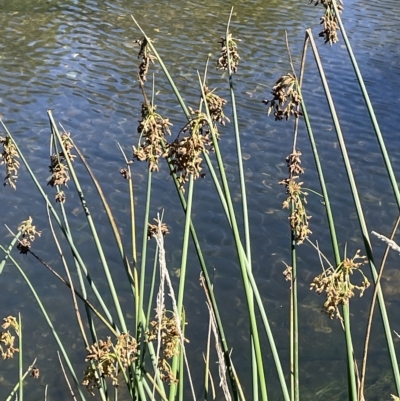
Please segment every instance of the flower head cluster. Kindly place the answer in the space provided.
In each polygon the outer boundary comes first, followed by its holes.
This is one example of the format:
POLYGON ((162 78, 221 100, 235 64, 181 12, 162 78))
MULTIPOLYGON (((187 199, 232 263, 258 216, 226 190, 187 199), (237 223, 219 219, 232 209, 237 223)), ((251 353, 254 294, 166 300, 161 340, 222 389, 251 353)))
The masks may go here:
POLYGON ((18 176, 18 170, 20 166, 20 162, 18 161, 19 155, 17 151, 16 147, 11 137, 8 136, 4 137, 0 137, 0 142, 3 146, 3 150, 0 156, 1 158, 0 165, 5 163, 6 169, 6 175, 4 179, 4 186, 9 185, 14 189, 16 189, 16 183, 18 176))
POLYGON ((19 337, 19 333, 20 329, 16 318, 12 316, 8 316, 7 318, 3 318, 3 323, 1 327, 6 331, 0 331, 0 351, 3 359, 8 359, 13 358, 14 354, 20 350, 14 346, 15 339, 15 335, 19 337), (12 329, 13 333, 9 330, 12 329))
POLYGON ((287 157, 286 160, 289 171, 289 177, 281 181, 280 184, 285 185, 287 197, 282 206, 289 209, 293 203, 292 211, 289 217, 290 225, 295 235, 295 239, 298 244, 300 244, 312 233, 309 227, 309 220, 312 218, 307 213, 305 206, 307 203, 306 196, 309 194, 302 189, 303 182, 298 182, 299 175, 304 173, 304 170, 301 166, 301 159, 300 161, 301 151, 295 151, 287 157))
POLYGON ((227 38, 222 37, 219 43, 221 44, 221 55, 217 62, 217 69, 222 70, 227 70, 229 61, 228 58, 228 50, 229 52, 229 56, 231 64, 231 68, 233 73, 237 73, 237 68, 240 58, 239 54, 238 54, 236 41, 233 38, 231 33, 229 33, 227 38))
MULTIPOLYGON (((153 219, 156 223, 157 224, 152 224, 148 223, 147 239, 150 240, 154 235, 154 237, 158 235, 159 228, 158 223, 159 225, 159 220, 155 218, 153 219)), ((169 231, 167 226, 165 223, 161 223, 161 232, 164 237, 167 234, 169 234, 169 231)))
MULTIPOLYGON (((335 0, 310 0, 310 4, 314 3, 315 6, 321 4, 325 8, 325 12, 321 19, 321 25, 323 25, 323 29, 319 34, 319 36, 324 38, 325 43, 330 43, 331 45, 338 42, 337 32, 340 28, 339 29, 338 19, 334 9, 333 2, 335 0)), ((340 14, 343 9, 343 4, 342 0, 337 0, 337 8, 340 14)))
POLYGON ((85 361, 91 361, 84 374, 84 378, 82 384, 85 385, 89 392, 94 396, 94 388, 98 388, 100 385, 100 378, 111 378, 113 386, 118 386, 118 373, 117 366, 120 366, 125 369, 137 359, 138 347, 136 339, 130 335, 125 333, 122 333, 117 337, 115 346, 109 336, 106 341, 99 340, 98 342, 87 348, 87 355, 85 361))
POLYGON ((225 125, 225 122, 230 120, 224 115, 223 108, 227 102, 227 101, 214 93, 216 89, 211 90, 206 86, 204 86, 205 101, 206 101, 209 112, 212 120, 221 124, 221 125, 225 125))
POLYGON ((358 250, 352 258, 346 258, 335 268, 332 266, 326 269, 314 279, 310 286, 310 290, 314 290, 319 294, 326 293, 326 300, 323 306, 323 310, 328 314, 330 318, 340 317, 339 305, 343 305, 348 304, 350 298, 351 298, 355 295, 354 290, 358 290, 360 293, 360 298, 364 292, 370 285, 369 281, 360 268, 364 264, 366 263, 366 257, 360 255, 360 250, 358 250), (353 284, 350 279, 355 271, 358 271, 362 277, 362 281, 360 285, 353 284))
POLYGON ((177 174, 177 179, 183 192, 184 190, 184 184, 189 180, 189 176, 193 174, 194 180, 205 175, 201 172, 202 168, 201 165, 202 159, 200 156, 203 151, 208 152, 212 147, 212 141, 210 135, 207 117, 204 113, 198 110, 196 111, 191 110, 192 118, 181 131, 181 133, 188 132, 188 135, 181 138, 180 136, 173 142, 167 146, 167 150, 165 156, 169 158, 171 163, 174 167, 173 173, 177 174))
POLYGON ((140 161, 148 161, 150 171, 159 171, 158 160, 163 154, 167 143, 165 137, 167 134, 171 134, 169 126, 173 125, 168 120, 161 117, 156 111, 156 106, 153 106, 146 101, 142 103, 141 115, 141 119, 137 130, 141 137, 142 143, 137 148, 133 146, 133 158, 140 161))
POLYGON ((141 81, 145 81, 147 80, 147 76, 149 69, 150 62, 155 62, 153 61, 157 59, 156 58, 155 56, 151 54, 150 48, 149 48, 147 39, 144 36, 140 39, 135 41, 140 47, 138 54, 138 58, 140 59, 141 57, 141 62, 139 66, 139 77, 141 81))
POLYGON ((31 247, 31 243, 35 240, 36 236, 40 237, 41 233, 41 231, 36 231, 36 226, 32 225, 33 220, 31 216, 29 216, 28 220, 21 222, 19 226, 18 227, 18 231, 20 231, 22 236, 22 237, 17 246, 17 248, 20 252, 20 253, 24 254, 28 253, 28 252, 31 247))
MULTIPOLYGON (((50 178, 47 184, 53 187, 57 186, 67 185, 67 183, 70 179, 69 172, 66 161, 67 159, 73 162, 76 155, 71 154, 71 151, 74 147, 72 140, 69 132, 64 132, 61 136, 61 140, 65 151, 55 152, 50 158, 51 163, 49 167, 51 174, 50 178)), ((60 190, 56 193, 55 198, 56 202, 65 203, 66 197, 64 191, 60 190)))
POLYGON ((179 354, 180 335, 175 316, 171 312, 171 316, 167 316, 167 311, 164 309, 161 319, 161 324, 159 324, 158 319, 150 322, 151 329, 146 333, 148 337, 148 341, 161 341, 161 351, 162 355, 159 356, 158 365, 161 377, 164 381, 168 381, 170 383, 177 383, 178 381, 174 375, 168 361, 179 354))
POLYGON ((274 112, 275 120, 289 119, 292 114, 297 118, 303 114, 299 109, 302 99, 300 95, 296 89, 297 85, 297 78, 292 74, 290 73, 279 78, 272 90, 273 100, 263 100, 263 104, 269 104, 268 111, 268 116, 273 110, 274 112))

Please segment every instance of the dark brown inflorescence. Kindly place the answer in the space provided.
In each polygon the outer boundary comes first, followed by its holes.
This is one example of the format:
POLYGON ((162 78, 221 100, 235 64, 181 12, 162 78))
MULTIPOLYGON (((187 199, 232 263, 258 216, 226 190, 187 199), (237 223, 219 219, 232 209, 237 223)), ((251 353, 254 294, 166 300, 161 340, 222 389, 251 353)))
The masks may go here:
POLYGON ((141 62, 139 66, 139 77, 141 81, 145 81, 147 80, 147 76, 149 69, 150 63, 157 59, 156 58, 155 56, 151 54, 151 51, 148 45, 148 41, 144 36, 140 39, 135 41, 140 47, 138 54, 138 59, 142 58, 141 62))
MULTIPOLYGON (((229 122, 229 118, 226 117, 223 111, 223 108, 227 103, 226 99, 222 98, 214 93, 215 89, 211 90, 206 86, 204 86, 204 90, 205 100, 212 120, 219 123, 224 126, 226 122, 229 122)), ((218 135, 217 137, 218 140, 218 135)), ((217 133, 218 134, 218 130, 217 133)))
MULTIPOLYGON (((324 42, 327 43, 329 42, 331 45, 338 42, 338 37, 337 32, 340 28, 339 27, 338 19, 333 6, 333 0, 310 0, 309 3, 313 3, 316 7, 319 3, 325 8, 325 12, 321 19, 321 25, 323 25, 323 29, 319 34, 319 36, 324 38, 324 42)), ((343 9, 343 4, 342 0, 337 0, 337 8, 340 14, 343 9)))
POLYGON ((137 148, 133 145, 133 158, 139 161, 147 161, 149 166, 150 171, 159 171, 158 160, 164 153, 167 143, 165 136, 171 134, 169 127, 172 125, 169 120, 162 117, 156 112, 156 106, 153 106, 146 101, 142 103, 141 116, 137 130, 140 135, 140 144, 137 148))
POLYGON ((286 119, 287 121, 292 114, 297 118, 303 113, 299 109, 302 100, 300 95, 296 89, 297 85, 297 78, 292 74, 290 73, 279 78, 272 90, 273 100, 263 100, 263 104, 269 104, 268 111, 268 116, 273 110, 274 112, 275 120, 281 120, 286 119))
POLYGON ((181 189, 184 191, 184 184, 189 180, 189 176, 193 175, 194 180, 205 175, 201 172, 202 168, 201 165, 202 159, 200 156, 203 151, 208 152, 212 149, 212 141, 208 124, 207 117, 204 113, 198 110, 195 111, 191 109, 192 118, 181 131, 182 134, 188 132, 187 136, 182 137, 179 135, 177 139, 167 146, 167 150, 164 156, 168 157, 171 163, 174 167, 173 173, 175 173, 181 189))
POLYGON ((8 185, 15 189, 16 189, 16 183, 18 176, 18 170, 20 166, 20 162, 18 161, 19 155, 17 151, 16 147, 11 137, 8 136, 4 137, 0 137, 0 142, 3 146, 3 150, 1 154, 1 158, 0 165, 5 163, 6 169, 6 175, 4 179, 4 186, 8 185))
POLYGON ((358 290, 361 297, 370 284, 367 278, 361 270, 361 266, 367 262, 366 257, 360 255, 360 250, 358 250, 352 258, 346 258, 335 268, 332 266, 326 269, 314 279, 310 286, 310 290, 314 290, 319 294, 326 293, 326 300, 323 306, 323 310, 328 314, 330 318, 340 317, 339 305, 343 305, 348 304, 350 298, 351 298, 355 295, 354 290, 358 290), (358 285, 353 284, 350 279, 355 271, 360 272, 362 279, 362 283, 358 285))
POLYGON ((224 70, 228 70, 228 50, 231 64, 231 69, 233 73, 237 73, 237 68, 240 58, 239 54, 238 54, 236 41, 233 38, 231 33, 229 33, 228 38, 222 37, 218 43, 222 44, 221 45, 221 55, 217 62, 217 69, 224 70))

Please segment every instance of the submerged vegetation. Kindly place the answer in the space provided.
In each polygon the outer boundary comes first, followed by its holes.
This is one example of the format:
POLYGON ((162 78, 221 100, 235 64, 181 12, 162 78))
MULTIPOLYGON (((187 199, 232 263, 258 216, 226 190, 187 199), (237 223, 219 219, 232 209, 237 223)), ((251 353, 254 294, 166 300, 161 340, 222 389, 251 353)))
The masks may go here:
MULTIPOLYGON (((153 42, 132 17, 141 35, 138 44, 138 84, 143 98, 135 141, 130 157, 120 148, 125 165, 119 172, 126 181, 130 202, 131 244, 124 243, 111 209, 98 181, 71 133, 56 124, 52 112, 48 111, 50 127, 50 176, 44 185, 38 180, 17 140, 2 122, 5 137, 0 138, 3 148, 1 163, 5 165, 5 184, 16 189, 20 165, 24 165, 48 212, 49 228, 54 239, 56 252, 65 270, 64 278, 40 257, 40 245, 31 244, 41 233, 30 216, 19 225, 10 242, 0 247, 5 254, 0 266, 0 274, 7 263, 12 263, 27 283, 55 339, 60 353, 60 366, 71 393, 71 398, 85 400, 93 395, 102 400, 186 400, 190 399, 263 400, 270 398, 276 377, 267 375, 266 364, 274 363, 280 388, 279 400, 298 401, 302 392, 298 307, 299 247, 308 247, 320 262, 321 270, 310 282, 310 290, 320 294, 321 312, 342 327, 346 346, 342 356, 347 368, 348 399, 362 401, 367 398, 389 399, 390 394, 365 394, 370 331, 377 300, 392 370, 391 387, 393 400, 400 396, 400 376, 393 339, 380 282, 385 262, 377 268, 349 157, 325 74, 311 30, 306 31, 301 65, 297 73, 293 64, 288 41, 288 68, 272 88, 271 98, 262 102, 268 107, 264 118, 272 112, 278 124, 294 124, 293 144, 286 159, 288 174, 281 182, 286 192, 282 206, 288 213, 291 261, 284 261, 282 272, 288 282, 288 296, 290 300, 288 342, 290 349, 289 365, 275 344, 274 328, 270 321, 253 273, 245 175, 234 88, 235 74, 240 74, 239 40, 230 32, 231 12, 224 37, 220 41, 220 56, 213 65, 208 62, 204 74, 198 74, 198 84, 192 88, 199 93, 199 104, 189 106, 184 100, 153 42), (246 298, 249 344, 248 354, 251 364, 252 389, 244 387, 235 367, 240 363, 232 352, 224 332, 231 313, 219 307, 211 276, 212 272, 201 246, 206 233, 197 230, 192 220, 194 182, 201 177, 213 180, 216 200, 220 202, 226 217, 226 230, 234 240, 241 281, 246 298), (318 137, 314 136, 302 85, 305 61, 310 53, 314 57, 334 125, 364 244, 363 249, 340 253, 324 172, 326 167, 318 152, 318 137), (71 360, 70 351, 57 331, 44 304, 18 261, 20 257, 32 258, 51 272, 60 286, 67 286, 71 292, 71 305, 77 320, 76 330, 82 342, 82 359, 87 365, 84 373, 77 371, 71 360), (159 169, 162 161, 167 165, 184 217, 178 285, 173 285, 167 264, 164 237, 169 234, 168 213, 150 216, 153 174, 169 174, 159 169), (199 284, 202 288, 209 315, 204 317, 204 325, 210 325, 204 353, 203 381, 195 384, 192 371, 201 369, 191 362, 190 338, 186 338, 185 329, 192 310, 184 308, 189 249, 196 253, 201 269, 199 284), (312 219, 307 210, 309 191, 304 184, 307 178, 301 162, 302 153, 298 148, 299 128, 303 124, 310 143, 320 184, 319 192, 325 209, 334 260, 330 262, 312 236, 312 219), (105 255, 105 242, 98 234, 97 223, 92 219, 91 208, 76 168, 77 163, 83 164, 102 203, 131 292, 130 310, 123 309, 115 284, 114 269, 105 255), (84 260, 65 212, 69 192, 75 189, 89 229, 111 296, 111 304, 107 303, 91 271, 92 260, 84 260), (155 80, 148 75, 156 62, 160 65, 181 108, 184 120, 181 127, 175 128, 155 104, 155 80), (361 296, 371 286, 373 290, 363 355, 354 352, 349 308, 354 296, 361 296), (223 155, 224 131, 231 120, 236 141, 240 208, 235 207, 223 155), (232 116, 226 117, 224 108, 228 101, 218 95, 218 89, 208 87, 207 70, 212 65, 227 74, 232 116), (136 203, 134 173, 136 162, 147 162, 147 187, 145 204, 136 203), (54 200, 49 198, 44 190, 46 184, 55 190, 54 200), (137 233, 138 213, 143 217, 143 232, 137 233), (273 362, 266 358, 265 343, 270 346, 273 362), (14 255, 14 247, 24 256, 14 255), (134 324, 127 316, 134 315, 134 324)), ((311 0, 314 5, 322 5, 325 11, 321 19, 323 41, 333 46, 342 36, 366 103, 392 186, 396 203, 400 212, 400 194, 385 144, 341 19, 342 2, 334 0, 311 0)), ((27 369, 23 360, 22 318, 8 316, 4 320, 0 337, 0 348, 3 359, 10 359, 18 353, 18 379, 7 400, 16 399, 23 401, 26 376, 40 377, 34 360, 27 369)), ((400 249, 393 239, 397 229, 398 220, 390 238, 374 233, 396 252, 400 249)), ((265 112, 260 102, 260 113, 265 112)))

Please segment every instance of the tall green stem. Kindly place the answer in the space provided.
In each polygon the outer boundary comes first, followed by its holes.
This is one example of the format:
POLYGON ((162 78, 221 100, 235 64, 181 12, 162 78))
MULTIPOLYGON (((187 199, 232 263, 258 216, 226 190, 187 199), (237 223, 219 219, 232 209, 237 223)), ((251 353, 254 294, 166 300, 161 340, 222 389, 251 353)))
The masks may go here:
MULTIPOLYGON (((193 198, 193 193, 194 181, 193 176, 191 173, 189 180, 185 221, 182 249, 181 263, 180 268, 180 275, 178 296, 177 301, 177 310, 179 315, 179 319, 181 320, 183 305, 183 300, 185 288, 188 247, 190 234, 191 214, 192 210, 193 198)), ((170 387, 169 401, 171 401, 175 399, 177 389, 177 385, 173 382, 170 387)), ((179 362, 179 356, 174 356, 172 363, 172 372, 175 377, 178 368, 179 362)), ((179 368, 181 370, 184 368, 182 364, 179 368)), ((185 351, 181 350, 181 354, 185 351)))

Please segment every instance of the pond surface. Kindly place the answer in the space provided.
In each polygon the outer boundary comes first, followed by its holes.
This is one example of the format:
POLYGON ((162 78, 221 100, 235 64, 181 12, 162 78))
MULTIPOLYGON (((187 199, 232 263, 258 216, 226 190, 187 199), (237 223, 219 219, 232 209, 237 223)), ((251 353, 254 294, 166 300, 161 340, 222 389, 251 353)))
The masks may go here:
MULTIPOLYGON (((45 187, 48 178, 49 128, 46 110, 52 109, 55 118, 70 132, 92 166, 114 210, 123 235, 129 241, 129 202, 126 183, 118 173, 123 164, 117 142, 131 155, 131 145, 136 145, 141 96, 137 81, 138 47, 134 42, 141 37, 129 15, 134 15, 154 42, 188 104, 196 109, 199 98, 196 70, 203 71, 210 53, 209 85, 228 98, 226 74, 214 69, 231 4, 215 1, 86 1, 0 0, 0 115, 45 187)), ((305 28, 311 26, 317 38, 322 9, 294 0, 254 1, 233 1, 232 34, 239 39, 240 64, 235 80, 247 184, 253 252, 253 267, 286 369, 288 365, 288 287, 282 275, 283 261, 290 262, 287 211, 281 209, 285 189, 277 183, 287 176, 285 157, 291 151, 293 130, 291 123, 277 122, 267 115, 262 100, 270 97, 270 90, 278 78, 289 71, 285 42, 285 28, 289 37, 293 59, 298 69, 305 28)), ((400 6, 398 1, 346 0, 343 18, 370 95, 398 177, 400 158, 399 118, 400 96, 400 6)), ((342 41, 330 48, 318 38, 319 48, 340 118, 370 230, 388 235, 398 214, 370 122, 342 41)), ((300 347, 302 372, 300 378, 304 395, 311 391, 315 400, 348 399, 342 384, 346 381, 344 344, 338 321, 331 321, 319 312, 323 299, 309 292, 309 282, 321 271, 317 256, 310 246, 304 245, 299 252, 300 347)), ((226 220, 215 197, 211 179, 207 176, 196 183, 193 218, 198 231, 208 233, 201 241, 210 268, 215 270, 214 284, 227 326, 229 343, 236 355, 239 374, 245 387, 250 386, 248 351, 248 324, 243 316, 246 311, 232 239, 225 229, 226 220)), ((304 85, 305 95, 329 184, 340 244, 352 255, 362 244, 338 144, 315 67, 309 54, 304 85)), ((67 389, 59 369, 52 337, 26 285, 9 263, 1 277, 0 303, 2 316, 22 314, 24 319, 26 364, 38 355, 42 372, 40 384, 49 384, 53 398, 65 397, 67 389)), ((8 186, 0 192, 3 222, 14 228, 31 214, 43 235, 35 248, 45 260, 62 273, 62 269, 49 231, 45 208, 23 168, 16 193, 8 186)), ((32 260, 18 257, 49 309, 60 334, 73 351, 72 358, 82 372, 84 355, 71 307, 60 309, 60 304, 69 302, 69 292, 60 286, 50 274, 32 260)), ((152 217, 163 208, 171 233, 166 240, 168 266, 173 273, 179 267, 183 217, 166 165, 162 165, 160 173, 154 175, 155 196, 152 205, 152 217)), ((187 290, 188 332, 193 353, 201 364, 207 330, 206 306, 199 282, 199 269, 196 258, 191 255, 187 290)), ((375 325, 370 356, 369 400, 387 399, 395 390, 389 374, 385 343, 379 328, 375 325)), ((156 75, 156 103, 161 114, 171 120, 175 137, 185 122, 178 104, 158 66, 151 66, 156 75)), ((398 257, 391 255, 383 283, 387 296, 388 310, 394 329, 400 332, 398 257)), ((70 189, 66 206, 74 229, 78 232, 77 243, 86 257, 97 258, 75 196, 70 189)), ((316 195, 309 197, 312 237, 331 258, 323 207, 316 195)), ((232 124, 224 130, 221 141, 229 179, 236 203, 240 200, 232 124)), ((361 356, 370 293, 352 305, 355 352, 361 356)), ((306 133, 302 126, 298 143, 305 169, 305 187, 320 191, 306 133)), ((137 197, 138 223, 141 227, 146 180, 146 165, 135 163, 133 169, 137 197)), ((92 201, 100 235, 106 239, 109 231, 105 216, 97 207, 90 181, 79 167, 88 200, 92 201)), ((4 362, 0 367, 0 399, 5 398, 16 378, 4 362)), ((129 290, 122 269, 118 281, 121 302, 129 315, 129 290)), ((109 261, 121 269, 112 243, 105 246, 109 261)), ((273 399, 280 399, 276 386, 273 368, 269 366, 273 399)), ((43 394, 43 387, 30 383, 34 390, 26 398, 35 399, 43 394)), ((0 227, 3 245, 11 240, 7 230, 0 227)), ((99 276, 99 288, 105 292, 105 281, 99 276)), ((378 256, 384 247, 375 241, 378 256)), ((49 198, 55 196, 48 187, 49 198)))

